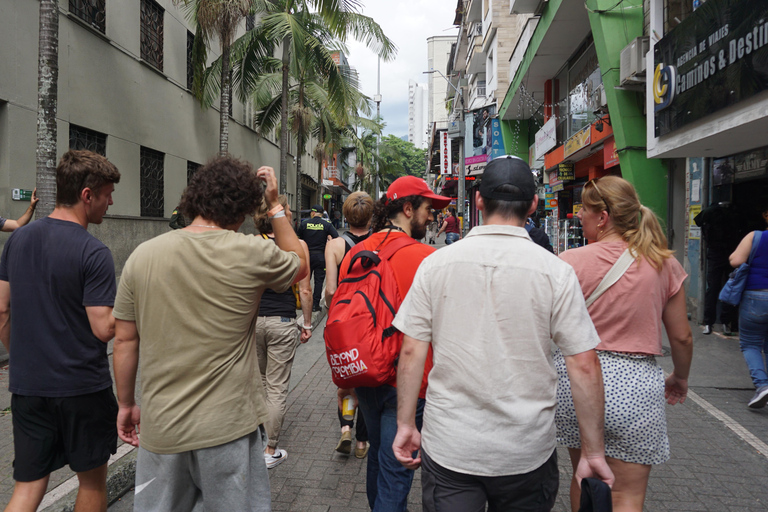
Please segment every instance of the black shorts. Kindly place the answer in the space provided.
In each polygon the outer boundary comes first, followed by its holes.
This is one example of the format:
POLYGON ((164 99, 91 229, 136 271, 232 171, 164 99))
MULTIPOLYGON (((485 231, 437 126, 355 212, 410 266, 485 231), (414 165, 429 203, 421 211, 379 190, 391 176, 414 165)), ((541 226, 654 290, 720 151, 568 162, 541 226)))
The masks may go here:
POLYGON ((101 391, 78 396, 54 398, 32 396, 12 395, 11 409, 12 413, 15 457, 13 479, 22 482, 35 481, 68 464, 74 472, 83 472, 97 468, 106 463, 111 455, 116 452, 117 442, 116 420, 118 407, 111 386, 101 391))

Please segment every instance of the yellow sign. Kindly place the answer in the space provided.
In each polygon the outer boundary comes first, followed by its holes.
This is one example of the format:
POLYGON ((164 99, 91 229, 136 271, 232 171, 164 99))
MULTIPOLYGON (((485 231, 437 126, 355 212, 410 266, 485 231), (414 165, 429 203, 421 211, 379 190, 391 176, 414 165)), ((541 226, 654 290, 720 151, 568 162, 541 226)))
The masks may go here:
POLYGON ((702 208, 701 205, 690 205, 689 210, 689 240, 697 240, 701 238, 701 228, 696 225, 694 218, 700 213, 702 208))
POLYGON ((578 203, 573 205, 573 215, 576 216, 582 208, 583 205, 580 203, 578 203))
POLYGON ((591 141, 591 125, 588 125, 567 140, 564 146, 564 157, 566 157, 585 147, 590 145, 591 141))

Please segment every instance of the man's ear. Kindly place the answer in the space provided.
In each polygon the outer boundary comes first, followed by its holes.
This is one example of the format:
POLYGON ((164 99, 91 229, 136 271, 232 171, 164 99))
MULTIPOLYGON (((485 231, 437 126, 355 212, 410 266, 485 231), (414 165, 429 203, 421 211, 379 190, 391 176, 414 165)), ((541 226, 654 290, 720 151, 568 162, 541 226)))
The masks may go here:
POLYGON ((484 213, 485 211, 485 207, 483 199, 479 191, 475 191, 475 203, 478 210, 484 213))
POLYGON ((405 202, 403 206, 403 212, 406 216, 409 219, 413 217, 414 213, 414 208, 412 203, 410 202, 405 202))
POLYGON ((528 212, 527 215, 529 217, 535 212, 538 207, 538 204, 539 200, 538 195, 535 194, 528 212))
POLYGON ((93 191, 90 187, 86 187, 81 190, 80 195, 80 199, 81 199, 83 203, 88 204, 92 201, 95 195, 93 191))

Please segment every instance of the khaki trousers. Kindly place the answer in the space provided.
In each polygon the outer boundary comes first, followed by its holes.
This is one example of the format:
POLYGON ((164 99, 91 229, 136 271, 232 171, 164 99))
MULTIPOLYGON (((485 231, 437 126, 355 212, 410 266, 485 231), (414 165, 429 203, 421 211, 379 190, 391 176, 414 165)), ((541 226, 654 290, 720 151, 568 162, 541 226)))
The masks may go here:
POLYGON ((292 367, 299 338, 299 333, 294 319, 287 317, 266 317, 258 316, 255 331, 255 341, 260 372, 266 395, 266 401, 268 409, 268 419, 264 424, 269 439, 267 444, 274 449, 278 446, 279 436, 286 409, 286 404, 292 367))

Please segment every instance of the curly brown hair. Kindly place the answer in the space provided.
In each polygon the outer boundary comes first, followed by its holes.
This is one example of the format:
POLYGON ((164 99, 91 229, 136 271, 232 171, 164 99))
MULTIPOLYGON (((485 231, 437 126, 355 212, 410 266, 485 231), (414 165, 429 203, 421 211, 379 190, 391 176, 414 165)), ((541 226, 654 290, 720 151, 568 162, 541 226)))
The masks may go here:
POLYGON ((229 156, 213 158, 195 173, 183 194, 179 207, 185 217, 191 219, 200 216, 222 227, 229 226, 242 222, 246 216, 253 216, 263 199, 263 186, 249 163, 229 156))
POLYGON ((389 200, 386 195, 374 204, 371 227, 373 233, 380 231, 390 224, 404 208, 406 203, 411 203, 413 209, 418 209, 425 198, 418 195, 414 195, 408 196, 394 200, 389 200))

